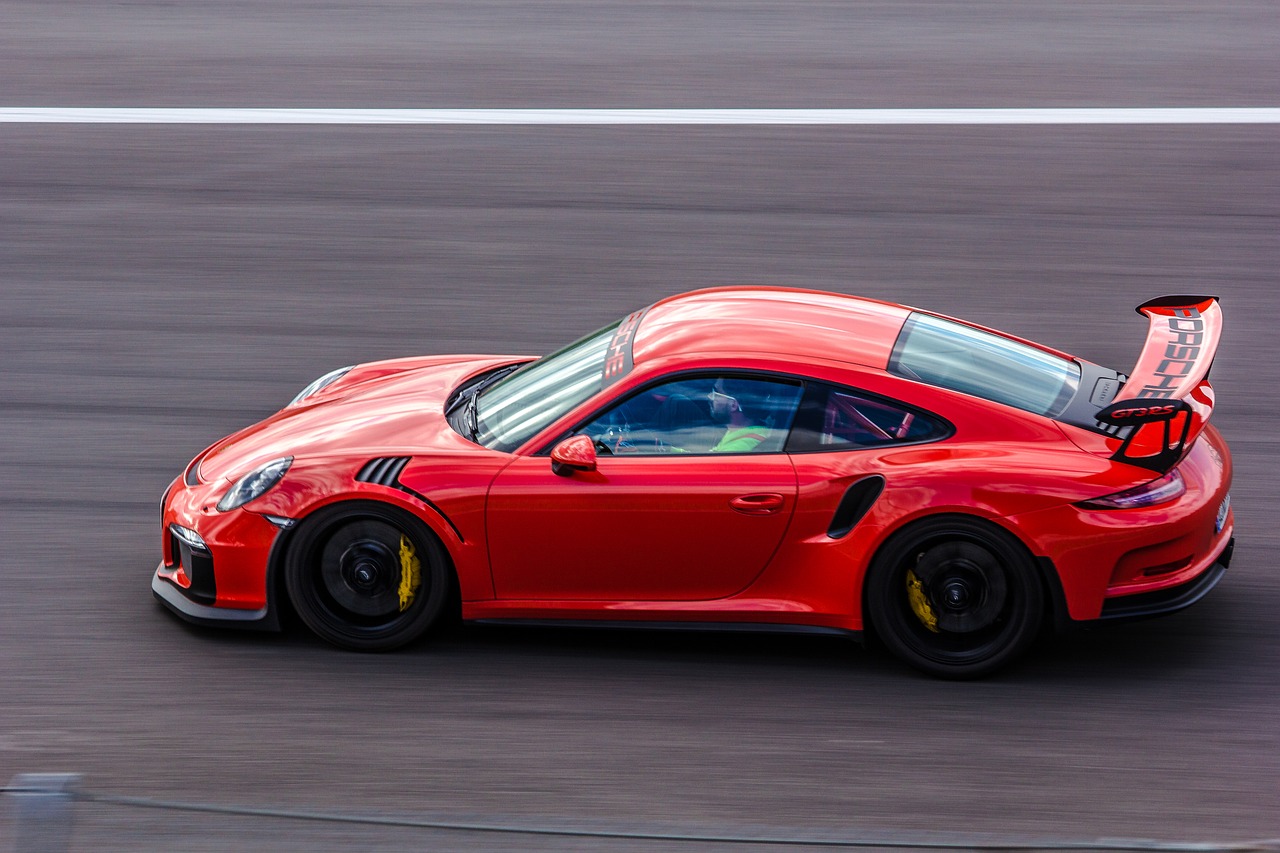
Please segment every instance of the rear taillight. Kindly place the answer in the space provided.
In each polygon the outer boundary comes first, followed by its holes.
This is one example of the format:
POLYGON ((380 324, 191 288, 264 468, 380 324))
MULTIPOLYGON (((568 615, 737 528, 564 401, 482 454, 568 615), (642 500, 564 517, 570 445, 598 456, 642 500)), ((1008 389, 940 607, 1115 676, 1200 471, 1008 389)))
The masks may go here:
POLYGON ((1111 510, 1144 508, 1172 501, 1184 494, 1186 487, 1182 477, 1176 468, 1163 476, 1140 486, 1120 492, 1081 502, 1077 505, 1085 508, 1111 510))

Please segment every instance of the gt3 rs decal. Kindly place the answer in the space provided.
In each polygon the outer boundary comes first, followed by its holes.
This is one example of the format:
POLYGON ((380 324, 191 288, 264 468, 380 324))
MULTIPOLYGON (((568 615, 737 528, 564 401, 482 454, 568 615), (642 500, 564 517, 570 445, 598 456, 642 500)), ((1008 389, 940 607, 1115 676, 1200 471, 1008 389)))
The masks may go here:
POLYGON ((602 374, 603 385, 607 387, 627 375, 633 368, 632 344, 637 330, 648 308, 645 308, 628 316, 619 324, 607 348, 602 374))
POLYGON ((1137 405, 1131 400, 1124 400, 1108 405, 1098 412, 1097 419, 1102 422, 1121 426, 1138 424, 1148 422, 1172 419, 1185 409, 1181 402, 1156 405, 1137 405))

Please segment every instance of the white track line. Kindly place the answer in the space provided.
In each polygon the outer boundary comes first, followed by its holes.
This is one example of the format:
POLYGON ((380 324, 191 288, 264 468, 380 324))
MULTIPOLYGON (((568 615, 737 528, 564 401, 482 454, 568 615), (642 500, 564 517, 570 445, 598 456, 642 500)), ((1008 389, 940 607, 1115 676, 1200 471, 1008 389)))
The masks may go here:
POLYGON ((831 109, 377 109, 221 108, 112 108, 0 107, 0 123, 192 124, 411 125, 1027 125, 1280 124, 1280 107, 1214 108, 831 109))

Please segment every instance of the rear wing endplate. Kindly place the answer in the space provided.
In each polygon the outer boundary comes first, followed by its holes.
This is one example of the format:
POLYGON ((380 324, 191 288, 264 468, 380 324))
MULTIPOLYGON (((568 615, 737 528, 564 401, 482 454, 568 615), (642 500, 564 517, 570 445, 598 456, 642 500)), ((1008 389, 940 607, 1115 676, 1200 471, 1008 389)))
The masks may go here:
POLYGON ((1149 330, 1141 355, 1129 379, 1113 401, 1096 415, 1100 422, 1130 428, 1112 459, 1164 473, 1177 465, 1207 424, 1214 405, 1214 393, 1207 379, 1222 332, 1222 312, 1216 296, 1164 296, 1139 305, 1137 311, 1149 318, 1149 330))

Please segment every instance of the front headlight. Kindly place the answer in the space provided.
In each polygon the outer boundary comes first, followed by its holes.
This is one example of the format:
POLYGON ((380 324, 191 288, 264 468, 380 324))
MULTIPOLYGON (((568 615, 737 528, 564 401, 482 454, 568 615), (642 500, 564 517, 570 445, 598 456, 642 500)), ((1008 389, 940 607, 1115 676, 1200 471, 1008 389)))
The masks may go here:
POLYGON ((228 490, 217 505, 217 511, 224 512, 235 509, 257 498, 276 485, 283 477, 293 461, 293 457, 286 457, 270 461, 242 477, 228 490))
POLYGON ((295 405, 307 399, 335 382, 352 369, 355 365, 350 365, 329 372, 315 380, 304 388, 288 405, 295 405))

